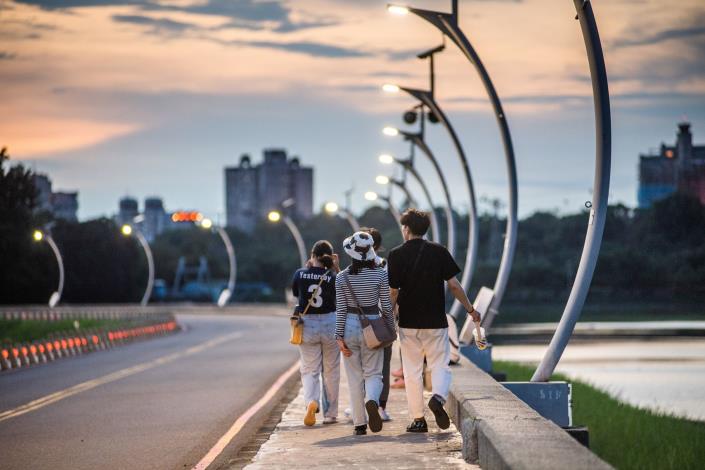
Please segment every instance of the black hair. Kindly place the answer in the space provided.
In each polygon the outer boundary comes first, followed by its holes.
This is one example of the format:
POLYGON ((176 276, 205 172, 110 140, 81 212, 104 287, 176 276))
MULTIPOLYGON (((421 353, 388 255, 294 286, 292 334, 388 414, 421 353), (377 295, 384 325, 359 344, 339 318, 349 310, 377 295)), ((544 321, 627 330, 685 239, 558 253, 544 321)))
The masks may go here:
POLYGON ((377 266, 374 260, 366 260, 364 261, 353 259, 350 267, 349 268, 349 273, 352 275, 356 275, 360 273, 364 268, 375 269, 377 266))
POLYGON ((430 219, 428 213, 412 208, 408 208, 402 215, 400 219, 400 224, 407 227, 413 235, 422 236, 426 234, 430 225, 430 219))
POLYGON ((359 230, 365 232, 371 235, 373 239, 373 247, 376 252, 379 249, 382 243, 382 236, 379 230, 375 228, 371 227, 364 227, 359 230))
POLYGON ((313 246, 311 251, 311 255, 327 269, 331 269, 334 265, 333 250, 333 246, 329 241, 325 240, 318 240, 313 246))

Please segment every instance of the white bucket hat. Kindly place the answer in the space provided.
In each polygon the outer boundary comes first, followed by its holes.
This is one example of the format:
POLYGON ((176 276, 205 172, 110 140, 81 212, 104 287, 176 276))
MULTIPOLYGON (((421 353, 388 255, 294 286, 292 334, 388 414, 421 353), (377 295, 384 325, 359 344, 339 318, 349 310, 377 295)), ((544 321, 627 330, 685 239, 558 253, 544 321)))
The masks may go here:
POLYGON ((374 241, 372 237, 369 233, 359 231, 344 240, 343 245, 344 250, 352 259, 360 261, 371 261, 376 259, 376 254, 373 248, 374 241))

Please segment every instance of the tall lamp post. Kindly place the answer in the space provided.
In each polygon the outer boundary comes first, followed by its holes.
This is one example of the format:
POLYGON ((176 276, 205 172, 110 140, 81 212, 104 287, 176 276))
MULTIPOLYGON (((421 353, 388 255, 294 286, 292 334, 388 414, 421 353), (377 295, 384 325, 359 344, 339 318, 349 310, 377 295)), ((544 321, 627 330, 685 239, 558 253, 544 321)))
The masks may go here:
POLYGON ((128 224, 124 224, 121 229, 122 234, 126 236, 132 236, 133 234, 140 244, 144 251, 148 265, 148 281, 140 305, 146 306, 151 296, 153 287, 155 274, 154 263, 152 252, 148 242, 140 230, 128 224))
POLYGON ((227 286, 220 294, 217 301, 217 305, 222 308, 228 303, 235 290, 237 271, 236 257, 233 245, 229 236, 224 228, 218 225, 213 224, 212 219, 204 218, 199 224, 201 228, 214 231, 219 235, 225 246, 229 262, 229 277, 227 286))
MULTIPOLYGON (((437 28, 443 34, 452 40, 475 68, 484 86, 493 107, 503 144, 509 187, 508 213, 504 246, 499 269, 493 291, 493 297, 483 322, 488 328, 497 314, 506 288, 515 253, 518 222, 517 211, 518 204, 516 167, 513 146, 508 124, 499 97, 486 69, 472 45, 458 25, 458 0, 451 0, 452 10, 450 14, 429 10, 419 9, 396 5, 388 5, 388 9, 391 13, 402 14, 413 13, 427 21, 437 28)), ((435 115, 439 118, 444 119, 439 113, 435 115)), ((417 97, 421 99, 422 93, 417 97)))
POLYGON ((590 210, 588 227, 581 257, 576 276, 567 303, 556 331, 543 358, 531 379, 532 382, 544 382, 548 381, 560 359, 580 316, 590 286, 600 249, 606 219, 611 167, 611 115, 607 76, 601 44, 590 0, 573 0, 584 41, 590 70, 593 93, 596 133, 596 147, 593 201, 585 204, 590 210))
POLYGON ((359 223, 356 218, 349 209, 345 208, 341 208, 337 203, 333 202, 329 202, 325 204, 324 208, 326 212, 332 215, 341 214, 348 222, 354 233, 360 231, 360 227, 359 223))
POLYGON ((403 240, 403 233, 402 226, 400 222, 401 215, 396 207, 393 203, 390 196, 383 196, 376 193, 377 192, 369 191, 364 194, 365 199, 369 201, 375 201, 379 199, 384 201, 387 205, 388 209, 396 222, 398 226, 401 235, 403 240))
POLYGON ((270 222, 277 223, 283 221, 291 233, 295 240, 299 254, 300 260, 300 264, 303 268, 306 264, 307 259, 305 245, 302 236, 298 228, 289 216, 277 210, 271 210, 268 215, 268 219, 270 222))
POLYGON ((50 308, 56 307, 60 301, 64 286, 65 274, 63 259, 57 246, 53 238, 49 232, 45 233, 40 230, 35 230, 33 234, 33 239, 37 242, 46 241, 54 253, 57 263, 59 271, 59 280, 57 290, 51 294, 48 304, 50 308))

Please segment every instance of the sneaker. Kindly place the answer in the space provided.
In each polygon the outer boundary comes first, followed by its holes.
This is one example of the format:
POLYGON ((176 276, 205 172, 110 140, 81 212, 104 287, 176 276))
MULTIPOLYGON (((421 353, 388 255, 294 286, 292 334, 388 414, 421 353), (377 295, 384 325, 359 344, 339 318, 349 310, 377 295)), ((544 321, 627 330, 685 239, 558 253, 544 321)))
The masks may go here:
POLYGON ((308 405, 306 414, 304 418, 304 424, 307 426, 311 426, 315 425, 316 421, 315 415, 318 411, 318 405, 315 401, 311 401, 308 405))
POLYGON ((402 368, 398 368, 400 369, 391 372, 392 377, 403 378, 403 370, 402 368))
POLYGON ((377 404, 374 400, 368 400, 365 404, 368 416, 368 421, 369 427, 372 432, 376 433, 382 430, 382 419, 379 413, 379 408, 377 404))
POLYGON ((394 383, 390 385, 390 388, 395 389, 404 389, 405 387, 405 382, 403 378, 398 378, 394 383))
POLYGON ((337 418, 335 417, 324 417, 322 424, 326 425, 329 424, 333 424, 337 423, 337 418))
POLYGON ((406 429, 407 432, 420 433, 424 433, 428 432, 428 427, 425 418, 416 418, 406 429))
POLYGON ((351 408, 345 408, 344 413, 345 416, 349 418, 352 416, 352 412, 351 408))
POLYGON ((367 425, 361 425, 359 426, 355 426, 354 429, 354 435, 366 435, 367 433, 367 425))
POLYGON ((429 409, 433 412, 437 425, 442 429, 447 429, 450 425, 450 421, 449 417, 447 413, 443 407, 443 402, 441 398, 435 395, 429 400, 428 405, 429 409))
POLYGON ((379 408, 379 414, 383 422, 387 422, 391 420, 391 418, 384 408, 380 407, 379 408))

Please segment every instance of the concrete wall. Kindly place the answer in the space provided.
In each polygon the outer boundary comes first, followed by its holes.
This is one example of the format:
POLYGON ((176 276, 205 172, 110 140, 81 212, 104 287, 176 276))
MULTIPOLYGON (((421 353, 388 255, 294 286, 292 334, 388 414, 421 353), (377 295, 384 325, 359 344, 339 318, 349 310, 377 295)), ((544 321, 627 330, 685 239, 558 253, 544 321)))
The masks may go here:
POLYGON ((463 357, 460 366, 453 368, 453 383, 446 408, 463 438, 463 456, 468 462, 478 463, 484 470, 497 469, 585 469, 596 470, 613 468, 581 445, 558 426, 542 417, 495 380, 463 357))

